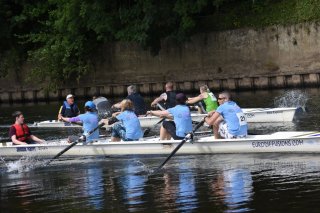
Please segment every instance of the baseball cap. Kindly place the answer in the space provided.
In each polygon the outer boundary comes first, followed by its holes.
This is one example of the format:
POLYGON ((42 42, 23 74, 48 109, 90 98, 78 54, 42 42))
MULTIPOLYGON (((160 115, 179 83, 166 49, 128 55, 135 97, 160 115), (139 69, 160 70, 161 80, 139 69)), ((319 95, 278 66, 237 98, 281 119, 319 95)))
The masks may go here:
POLYGON ((85 103, 85 107, 89 107, 91 109, 95 109, 96 107, 96 106, 92 101, 88 101, 85 103))
POLYGON ((74 96, 72 94, 68 94, 66 97, 66 99, 73 98, 74 96))

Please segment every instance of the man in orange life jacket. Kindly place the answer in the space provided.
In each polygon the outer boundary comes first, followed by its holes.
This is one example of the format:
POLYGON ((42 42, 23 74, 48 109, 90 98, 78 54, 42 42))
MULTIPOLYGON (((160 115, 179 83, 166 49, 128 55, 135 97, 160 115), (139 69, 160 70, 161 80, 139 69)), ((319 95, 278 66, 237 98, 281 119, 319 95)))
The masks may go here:
POLYGON ((23 145, 28 144, 43 143, 44 141, 33 135, 32 134, 29 128, 25 123, 24 125, 24 117, 22 113, 23 112, 17 111, 12 114, 15 118, 15 122, 10 128, 9 132, 9 136, 11 139, 14 145, 23 145))

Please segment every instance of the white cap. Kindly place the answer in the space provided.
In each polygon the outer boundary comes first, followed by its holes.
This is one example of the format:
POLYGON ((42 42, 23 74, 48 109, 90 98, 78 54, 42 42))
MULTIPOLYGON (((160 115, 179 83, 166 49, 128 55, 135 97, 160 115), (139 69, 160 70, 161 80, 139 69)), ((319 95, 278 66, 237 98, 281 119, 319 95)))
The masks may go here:
POLYGON ((66 99, 73 98, 74 96, 72 94, 68 94, 66 97, 66 99))

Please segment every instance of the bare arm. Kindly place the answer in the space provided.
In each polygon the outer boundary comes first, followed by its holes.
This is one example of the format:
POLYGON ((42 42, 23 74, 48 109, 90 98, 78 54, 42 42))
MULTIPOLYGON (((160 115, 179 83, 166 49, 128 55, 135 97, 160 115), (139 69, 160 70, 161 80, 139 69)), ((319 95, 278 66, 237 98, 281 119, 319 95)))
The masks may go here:
POLYGON ((40 139, 37 137, 33 135, 30 136, 32 140, 38 143, 44 143, 44 140, 40 139))
POLYGON ((150 111, 148 111, 147 114, 152 115, 159 117, 166 117, 170 119, 172 119, 172 115, 168 112, 170 111, 164 110, 165 111, 157 110, 152 111, 154 110, 150 111))
POLYGON ((59 113, 58 119, 62 121, 69 122, 69 118, 64 117, 60 114, 59 113))
POLYGON ((164 101, 168 98, 167 97, 166 93, 164 93, 162 94, 151 103, 151 107, 153 107, 158 103, 162 101, 164 101))
POLYGON ((198 102, 204 99, 202 95, 200 94, 199 96, 195 97, 188 98, 187 103, 189 104, 193 104, 198 102))
POLYGON ((12 142, 15 144, 19 145, 23 145, 27 144, 27 143, 19 141, 18 139, 17 141, 16 135, 12 135, 11 138, 12 142))
POLYGON ((205 120, 206 123, 210 125, 212 125, 217 121, 219 120, 220 114, 221 113, 215 112, 209 117, 206 117, 205 120))
POLYGON ((116 108, 121 108, 121 102, 119 102, 115 104, 111 107, 116 108))

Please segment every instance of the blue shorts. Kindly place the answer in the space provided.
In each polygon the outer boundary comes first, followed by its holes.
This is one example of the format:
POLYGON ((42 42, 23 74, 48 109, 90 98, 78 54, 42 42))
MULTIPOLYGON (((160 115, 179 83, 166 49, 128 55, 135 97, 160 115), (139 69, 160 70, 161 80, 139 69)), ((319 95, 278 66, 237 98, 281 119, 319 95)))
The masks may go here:
POLYGON ((134 141, 134 139, 132 139, 126 138, 126 130, 122 123, 115 123, 112 129, 111 137, 112 136, 113 137, 120 138, 124 141, 134 141))

